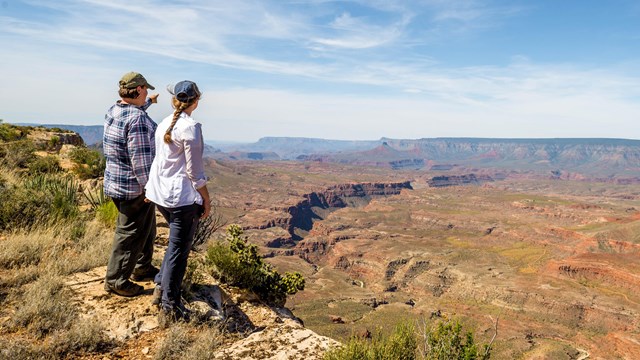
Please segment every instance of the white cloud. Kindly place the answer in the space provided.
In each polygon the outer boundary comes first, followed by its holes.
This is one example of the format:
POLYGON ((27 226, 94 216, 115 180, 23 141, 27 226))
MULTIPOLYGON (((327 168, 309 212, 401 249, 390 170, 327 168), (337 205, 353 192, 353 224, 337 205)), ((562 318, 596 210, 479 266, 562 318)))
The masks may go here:
POLYGON ((331 22, 330 27, 338 32, 340 35, 333 38, 320 38, 312 39, 313 42, 323 45, 340 48, 351 49, 362 49, 380 46, 391 42, 400 36, 403 24, 394 24, 388 27, 385 27, 367 23, 364 19, 352 17, 349 13, 345 12, 338 16, 331 22))

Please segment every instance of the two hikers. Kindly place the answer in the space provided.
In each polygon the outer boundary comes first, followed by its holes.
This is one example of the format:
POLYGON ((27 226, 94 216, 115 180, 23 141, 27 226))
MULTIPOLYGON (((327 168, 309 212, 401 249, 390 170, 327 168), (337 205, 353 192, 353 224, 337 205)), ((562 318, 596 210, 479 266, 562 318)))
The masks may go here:
POLYGON ((204 169, 203 156, 204 145, 201 127, 191 116, 198 105, 202 93, 194 82, 185 80, 169 87, 174 112, 158 125, 147 115, 146 109, 157 100, 157 94, 147 97, 148 89, 155 90, 141 74, 132 72, 124 75, 120 81, 120 100, 109 109, 105 118, 104 151, 107 162, 104 185, 105 193, 113 199, 119 212, 111 255, 105 280, 105 290, 124 296, 134 296, 143 292, 143 287, 130 281, 140 281, 153 278, 155 283, 154 300, 161 308, 161 317, 172 320, 188 320, 188 311, 181 302, 181 286, 198 221, 210 213, 210 202, 204 169), (151 265, 155 232, 155 210, 156 206, 170 226, 169 243, 160 270, 151 265))

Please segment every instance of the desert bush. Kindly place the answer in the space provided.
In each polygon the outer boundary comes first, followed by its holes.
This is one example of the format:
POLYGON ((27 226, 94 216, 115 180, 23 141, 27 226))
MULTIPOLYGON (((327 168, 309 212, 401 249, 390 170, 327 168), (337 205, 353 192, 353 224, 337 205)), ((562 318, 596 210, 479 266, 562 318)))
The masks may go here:
POLYGON ((490 358, 490 345, 483 345, 481 350, 478 349, 478 344, 475 343, 473 332, 467 331, 463 336, 462 331, 462 326, 459 321, 455 320, 439 321, 437 325, 429 327, 425 324, 421 336, 421 342, 419 348, 419 352, 424 359, 433 360, 458 359, 463 360, 486 360, 490 358))
POLYGON ((27 139, 19 140, 3 144, 0 146, 3 150, 0 152, 0 156, 7 167, 12 168, 27 168, 30 163, 36 159, 36 155, 35 154, 36 148, 33 142, 27 139))
POLYGON ((323 360, 342 360, 353 359, 372 360, 411 359, 434 360, 488 360, 490 356, 490 345, 483 345, 483 350, 479 351, 472 332, 467 332, 463 336, 461 332, 462 326, 458 321, 441 321, 429 326, 423 321, 424 326, 418 329, 411 323, 405 322, 399 323, 390 335, 384 336, 379 333, 375 334, 371 340, 364 339, 359 337, 353 337, 341 347, 331 349, 324 354, 323 360))
POLYGON ((71 257, 68 257, 64 262, 56 261, 53 258, 45 260, 53 262, 52 266, 61 274, 69 274, 88 270, 107 263, 110 253, 113 236, 113 232, 105 227, 100 223, 94 220, 86 223, 84 236, 75 241, 69 241, 70 235, 65 233, 59 234, 64 240, 64 244, 63 252, 58 256, 63 256, 64 253, 70 253, 75 255, 71 257))
POLYGON ((21 128, 14 125, 6 124, 0 120, 0 141, 5 142, 15 141, 21 139, 25 134, 19 129, 21 128))
POLYGON ((23 242, 21 243, 12 241, 8 241, 2 245, 4 245, 3 250, 0 254, 0 268, 7 269, 14 269, 38 265, 44 255, 42 242, 37 241, 35 242, 23 242))
POLYGON ((253 291, 261 299, 271 305, 284 306, 287 295, 292 295, 304 289, 305 282, 303 277, 297 272, 281 275, 262 259, 258 252, 258 247, 253 244, 249 244, 246 237, 242 236, 243 232, 239 225, 232 224, 227 229, 228 235, 225 243, 220 242, 213 245, 208 249, 206 257, 206 264, 210 266, 213 276, 228 284, 253 291))
POLYGON ((341 347, 327 351, 324 356, 324 360, 344 360, 351 359, 374 360, 408 360, 417 359, 416 355, 417 339, 414 326, 410 323, 399 323, 389 336, 383 336, 379 333, 375 334, 370 341, 365 339, 354 337, 341 347))
POLYGON ((100 205, 99 204, 95 210, 96 212, 96 218, 100 223, 106 227, 111 228, 115 228, 117 218, 119 213, 115 204, 111 199, 107 199, 105 202, 100 205))
POLYGON ((49 194, 43 193, 31 188, 27 188, 23 186, 17 186, 7 182, 0 193, 0 230, 23 228, 29 228, 39 223, 48 216, 49 205, 46 205, 51 202, 52 198, 49 194))
POLYGON ((213 353, 214 355, 217 349, 223 344, 224 338, 224 334, 217 326, 209 327, 207 325, 203 325, 196 333, 197 334, 194 342, 187 350, 181 359, 188 360, 200 360, 211 359, 213 353))
POLYGON ((104 175, 104 170, 106 165, 106 161, 103 155, 99 151, 84 147, 75 147, 70 153, 70 158, 74 164, 72 170, 79 178, 84 179, 98 178, 104 175))
POLYGON ((62 169, 56 156, 49 155, 41 157, 37 157, 31 162, 27 165, 29 173, 33 175, 57 173, 61 171, 62 169))
POLYGON ((83 195, 90 205, 93 211, 95 211, 95 216, 98 221, 106 227, 110 228, 114 228, 118 214, 118 211, 114 203, 111 198, 105 196, 103 187, 99 187, 98 193, 94 194, 88 191, 83 192, 83 195))
POLYGON ((77 317, 77 310, 74 304, 70 301, 71 295, 60 277, 49 274, 45 274, 29 285, 20 299, 17 299, 18 306, 12 319, 13 329, 26 328, 37 337, 41 339, 48 334, 57 330, 68 330, 77 317))
POLYGON ((49 150, 50 149, 57 149, 59 144, 60 144, 60 137, 53 135, 48 141, 49 150))
POLYGON ((100 324, 91 319, 76 321, 69 330, 61 330, 57 331, 51 336, 50 341, 41 342, 36 342, 24 340, 18 341, 12 340, 10 341, 0 338, 0 359, 12 359, 16 360, 27 359, 56 359, 75 358, 82 353, 96 353, 103 352, 111 348, 115 345, 115 341, 108 338, 104 333, 100 324))

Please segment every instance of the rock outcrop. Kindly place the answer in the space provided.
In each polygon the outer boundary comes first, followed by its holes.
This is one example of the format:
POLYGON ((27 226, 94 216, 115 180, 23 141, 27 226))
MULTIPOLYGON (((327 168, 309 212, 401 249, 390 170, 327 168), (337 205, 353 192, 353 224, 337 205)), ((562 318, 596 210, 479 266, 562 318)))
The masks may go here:
MULTIPOLYGON (((283 215, 271 219, 265 223, 257 226, 247 226, 246 229, 266 229, 272 227, 280 227, 286 230, 294 238, 299 238, 295 233, 295 228, 307 231, 312 229, 314 220, 322 219, 313 208, 327 209, 347 207, 351 201, 359 201, 367 202, 372 196, 381 196, 398 195, 404 189, 413 189, 409 181, 404 182, 386 183, 368 183, 340 184, 329 187, 323 191, 312 192, 302 195, 303 199, 296 204, 285 208, 274 208, 283 215)), ((282 243, 281 240, 272 244, 282 243)))
POLYGON ((487 175, 464 174, 466 175, 439 176, 434 177, 427 181, 428 185, 431 187, 444 187, 448 186, 471 185, 479 185, 486 182, 492 182, 495 180, 487 175))

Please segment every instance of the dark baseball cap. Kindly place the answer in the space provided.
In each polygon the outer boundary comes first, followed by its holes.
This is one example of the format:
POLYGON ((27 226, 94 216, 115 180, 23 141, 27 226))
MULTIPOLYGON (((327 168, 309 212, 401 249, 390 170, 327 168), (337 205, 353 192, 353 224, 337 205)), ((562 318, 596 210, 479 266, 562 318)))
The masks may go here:
POLYGON ((139 86, 145 86, 150 89, 154 91, 155 87, 148 83, 144 76, 139 73, 135 72, 129 72, 124 74, 119 82, 120 88, 133 89, 139 86))
POLYGON ((168 85, 167 90, 178 100, 182 102, 189 102, 201 96, 201 93, 196 84, 191 81, 185 80, 181 81, 174 85, 168 85))

